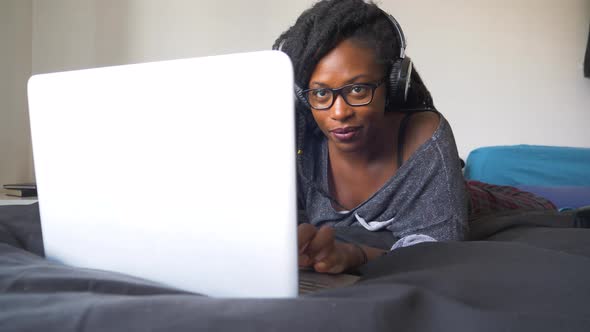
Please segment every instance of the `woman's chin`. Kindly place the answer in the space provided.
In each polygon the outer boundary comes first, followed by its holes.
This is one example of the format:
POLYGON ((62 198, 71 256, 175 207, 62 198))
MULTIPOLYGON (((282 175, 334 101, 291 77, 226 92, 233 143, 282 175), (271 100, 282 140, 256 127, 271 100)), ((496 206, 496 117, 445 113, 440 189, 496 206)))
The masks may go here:
POLYGON ((365 146, 361 140, 347 141, 345 141, 331 140, 331 146, 341 152, 346 153, 353 153, 362 151, 366 150, 367 147, 365 146))

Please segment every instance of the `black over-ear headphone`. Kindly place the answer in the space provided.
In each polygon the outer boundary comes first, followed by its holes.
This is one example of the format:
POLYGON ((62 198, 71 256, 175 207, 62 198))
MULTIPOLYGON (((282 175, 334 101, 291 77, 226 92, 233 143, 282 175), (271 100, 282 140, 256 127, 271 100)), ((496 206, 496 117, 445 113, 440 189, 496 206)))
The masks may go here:
POLYGON ((399 57, 393 62, 389 75, 389 97, 391 98, 390 103, 397 106, 402 106, 406 102, 410 85, 413 66, 411 59, 405 55, 406 44, 405 36, 397 20, 391 15, 383 11, 382 11, 391 23, 394 29, 396 37, 398 41, 400 49, 399 57))
MULTIPOLYGON (((392 64, 389 74, 388 85, 389 90, 388 95, 388 103, 397 106, 402 106, 406 101, 410 85, 413 65, 411 59, 405 55, 406 44, 405 36, 397 20, 391 15, 380 9, 381 11, 386 17, 393 27, 394 33, 400 48, 399 56, 392 64)), ((301 88, 295 83, 294 88, 296 98, 309 108, 310 106, 303 94, 303 89, 301 88)), ((286 40, 282 40, 276 49, 281 51, 286 40)))

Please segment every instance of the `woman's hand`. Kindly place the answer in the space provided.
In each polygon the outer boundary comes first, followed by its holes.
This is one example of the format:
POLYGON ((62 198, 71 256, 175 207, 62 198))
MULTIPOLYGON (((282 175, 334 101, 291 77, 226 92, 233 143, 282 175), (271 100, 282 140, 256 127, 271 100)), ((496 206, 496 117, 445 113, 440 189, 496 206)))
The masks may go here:
POLYGON ((339 273, 355 267, 361 265, 364 259, 360 247, 350 244, 336 241, 334 238, 334 231, 332 227, 325 226, 318 229, 318 228, 310 224, 302 224, 298 226, 299 267, 312 267, 315 271, 325 273, 339 273))

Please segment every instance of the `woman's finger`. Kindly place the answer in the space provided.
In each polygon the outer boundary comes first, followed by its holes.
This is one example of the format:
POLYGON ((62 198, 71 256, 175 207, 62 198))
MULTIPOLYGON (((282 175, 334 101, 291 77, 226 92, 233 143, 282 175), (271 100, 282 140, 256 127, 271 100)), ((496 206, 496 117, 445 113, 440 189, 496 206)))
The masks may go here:
POLYGON ((325 254, 323 259, 318 261, 314 264, 314 268, 317 272, 326 273, 338 273, 342 272, 345 268, 341 253, 335 247, 331 247, 333 248, 326 254, 325 254))
POLYGON ((315 259, 320 260, 323 258, 321 257, 315 257, 323 251, 329 251, 333 247, 335 242, 334 237, 334 232, 333 228, 328 226, 324 226, 317 230, 314 237, 309 244, 306 251, 315 259))
POLYGON ((308 255, 304 254, 300 255, 298 255, 298 266, 301 267, 312 267, 315 262, 315 261, 311 259, 308 255))
POLYGON ((355 253, 349 244, 339 242, 335 242, 331 249, 325 256, 322 260, 317 261, 314 265, 314 269, 318 272, 327 273, 340 273, 350 268, 350 263, 354 258, 355 253))
POLYGON ((309 244, 312 240, 317 232, 317 228, 316 227, 312 225, 307 223, 303 223, 298 226, 298 252, 301 254, 306 251, 306 249, 309 244))

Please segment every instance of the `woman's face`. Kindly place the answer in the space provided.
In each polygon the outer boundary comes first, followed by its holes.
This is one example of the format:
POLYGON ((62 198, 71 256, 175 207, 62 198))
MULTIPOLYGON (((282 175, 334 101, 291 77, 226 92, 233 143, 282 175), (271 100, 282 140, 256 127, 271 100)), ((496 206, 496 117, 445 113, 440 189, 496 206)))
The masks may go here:
MULTIPOLYGON (((370 104, 362 106, 351 106, 346 103, 342 96, 338 95, 329 109, 323 110, 316 110, 312 108, 312 114, 320 129, 328 139, 330 146, 343 152, 366 151, 385 128, 384 114, 387 84, 383 83, 377 88, 370 104)), ((376 62, 374 50, 357 46, 353 40, 345 39, 319 61, 312 74, 309 83, 309 89, 328 88, 336 88, 353 83, 379 83, 384 79, 386 68, 376 62)))

